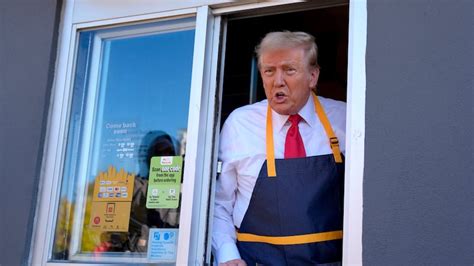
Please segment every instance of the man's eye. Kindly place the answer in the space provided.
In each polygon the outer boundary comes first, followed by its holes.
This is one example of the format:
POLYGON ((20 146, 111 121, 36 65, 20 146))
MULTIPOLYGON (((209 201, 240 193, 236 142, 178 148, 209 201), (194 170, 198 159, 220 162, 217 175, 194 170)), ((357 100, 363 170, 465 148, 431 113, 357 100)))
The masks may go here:
POLYGON ((289 68, 285 71, 289 74, 294 74, 296 71, 296 69, 294 68, 289 68))
POLYGON ((265 70, 264 69, 264 73, 267 75, 271 75, 273 72, 273 70, 269 69, 265 70))

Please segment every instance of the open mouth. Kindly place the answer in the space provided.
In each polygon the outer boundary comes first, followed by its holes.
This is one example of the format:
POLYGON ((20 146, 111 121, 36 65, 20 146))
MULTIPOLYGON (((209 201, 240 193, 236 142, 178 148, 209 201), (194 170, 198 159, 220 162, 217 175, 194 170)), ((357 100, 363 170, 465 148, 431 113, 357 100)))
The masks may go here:
POLYGON ((275 92, 274 99, 275 101, 279 103, 283 102, 286 98, 286 94, 282 92, 277 92, 276 94, 275 92))

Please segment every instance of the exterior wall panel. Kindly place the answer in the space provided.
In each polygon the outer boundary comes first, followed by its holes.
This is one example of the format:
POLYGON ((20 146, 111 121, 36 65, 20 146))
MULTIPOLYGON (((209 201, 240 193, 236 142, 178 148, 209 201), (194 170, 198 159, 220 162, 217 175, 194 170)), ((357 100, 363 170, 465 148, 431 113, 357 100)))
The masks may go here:
POLYGON ((141 0, 135 1, 131 6, 129 1, 115 1, 111 4, 110 0, 93 0, 91 1, 87 0, 85 1, 75 1, 74 6, 75 10, 73 20, 76 23, 82 23, 104 18, 111 19, 139 14, 144 14, 156 12, 161 12, 187 8, 196 8, 205 5, 231 5, 237 2, 244 3, 248 3, 259 2, 257 1, 243 1, 221 0, 203 0, 193 1, 157 0, 153 1, 149 0, 141 0))
POLYGON ((472 163, 473 117, 473 51, 472 18, 473 2, 461 0, 454 1, 434 0, 412 1, 390 1, 368 0, 367 82, 366 109, 366 138, 364 183, 363 244, 363 260, 365 265, 472 265, 473 261, 473 169, 472 163))
POLYGON ((57 30, 57 0, 52 0, 46 1, 1 1, 0 6, 0 71, 1 75, 0 92, 0 145, 1 149, 0 168, 0 240, 0 265, 18 265, 26 263, 29 250, 35 204, 37 194, 47 113, 52 82, 57 30))

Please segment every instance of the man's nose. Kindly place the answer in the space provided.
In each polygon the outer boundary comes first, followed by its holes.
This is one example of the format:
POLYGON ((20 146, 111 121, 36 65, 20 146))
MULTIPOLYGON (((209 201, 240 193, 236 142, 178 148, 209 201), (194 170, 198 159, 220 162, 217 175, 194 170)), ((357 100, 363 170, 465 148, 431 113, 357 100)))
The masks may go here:
POLYGON ((275 87, 279 87, 284 86, 285 83, 283 73, 282 71, 277 71, 275 72, 274 81, 274 85, 275 87))

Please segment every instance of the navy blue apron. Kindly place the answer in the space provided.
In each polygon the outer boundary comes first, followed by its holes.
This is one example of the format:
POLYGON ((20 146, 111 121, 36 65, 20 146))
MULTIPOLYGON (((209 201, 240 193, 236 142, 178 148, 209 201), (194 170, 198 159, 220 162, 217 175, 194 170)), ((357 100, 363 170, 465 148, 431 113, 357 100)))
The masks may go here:
MULTIPOLYGON (((237 244, 241 257, 249 265, 307 265, 330 264, 341 262, 342 256, 342 241, 344 166, 342 157, 340 153, 337 140, 316 96, 313 96, 319 119, 323 122, 333 153, 324 155, 303 158, 283 159, 274 160, 272 133, 267 135, 267 159, 261 169, 253 191, 249 206, 237 234, 237 244)), ((267 134, 271 127, 271 110, 267 114, 267 134)))

